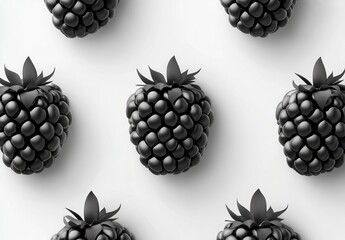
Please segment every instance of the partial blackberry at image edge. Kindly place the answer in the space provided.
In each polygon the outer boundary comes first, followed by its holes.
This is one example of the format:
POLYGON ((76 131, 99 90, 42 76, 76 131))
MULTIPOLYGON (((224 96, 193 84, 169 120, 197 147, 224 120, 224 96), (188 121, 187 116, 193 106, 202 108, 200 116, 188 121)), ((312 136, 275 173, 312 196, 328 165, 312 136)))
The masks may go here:
POLYGON ((135 236, 124 227, 116 221, 118 218, 113 218, 119 211, 121 206, 117 209, 108 213, 104 207, 101 211, 99 208, 99 203, 97 198, 92 191, 88 195, 85 201, 84 210, 84 218, 83 218, 73 210, 67 209, 72 215, 65 216, 63 220, 65 225, 58 233, 52 236, 51 240, 135 240, 135 236))
POLYGON ((229 222, 224 228, 224 230, 220 231, 217 236, 217 240, 299 240, 301 239, 298 233, 294 232, 292 228, 281 222, 284 220, 279 217, 287 210, 287 207, 283 210, 275 212, 270 206, 267 210, 267 206, 266 199, 259 189, 254 194, 251 200, 250 210, 242 206, 237 200, 237 204, 240 215, 237 215, 226 206, 229 213, 233 220, 227 221, 229 222))
POLYGON ((62 92, 61 88, 49 81, 53 75, 55 71, 48 76, 44 76, 42 72, 38 75, 35 67, 29 57, 25 61, 23 68, 23 79, 16 73, 9 70, 5 67, 5 71, 8 81, 6 81, 0 78, 0 94, 0 146, 3 153, 3 163, 17 173, 27 174, 38 173, 51 166, 55 158, 57 158, 64 143, 69 133, 69 126, 72 120, 72 116, 69 107, 69 100, 62 92))
POLYGON ((333 72, 327 77, 326 70, 321 58, 319 58, 314 66, 313 77, 313 84, 303 76, 297 75, 305 83, 298 85, 293 81, 294 89, 285 95, 283 99, 278 105, 276 111, 276 117, 279 128, 279 141, 284 148, 284 153, 286 157, 288 165, 302 175, 310 176, 331 171, 342 166, 344 162, 345 132, 345 86, 340 84, 345 71, 339 75, 334 76, 333 72))
POLYGON ((210 100, 199 86, 194 83, 195 75, 200 72, 188 73, 188 71, 181 72, 175 57, 172 57, 168 64, 167 71, 167 79, 160 73, 155 71, 150 68, 151 75, 153 80, 149 80, 137 71, 140 78, 144 83, 135 93, 130 96, 127 102, 126 113, 130 126, 129 130, 131 142, 135 145, 140 157, 141 163, 149 169, 155 175, 178 174, 188 170, 199 163, 209 139, 210 127, 213 121, 213 113, 210 100))
POLYGON ((245 34, 249 34, 254 37, 266 37, 270 34, 274 33, 280 28, 286 26, 288 22, 292 15, 293 9, 297 1, 298 0, 220 0, 223 7, 225 8, 226 12, 229 16, 229 21, 232 26, 238 29, 245 34))
POLYGON ((48 9, 52 14, 52 19, 53 25, 63 33, 67 38, 84 37, 90 34, 95 33, 99 29, 107 24, 109 20, 113 18, 115 14, 115 9, 121 0, 44 0, 46 5, 48 9))

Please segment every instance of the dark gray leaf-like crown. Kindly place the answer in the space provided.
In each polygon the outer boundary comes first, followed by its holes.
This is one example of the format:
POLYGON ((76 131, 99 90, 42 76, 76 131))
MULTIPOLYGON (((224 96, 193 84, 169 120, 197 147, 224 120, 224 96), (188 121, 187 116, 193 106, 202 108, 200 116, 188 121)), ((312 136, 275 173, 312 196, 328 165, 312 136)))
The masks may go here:
POLYGON ((304 77, 298 74, 296 74, 305 84, 298 85, 293 81, 293 86, 298 90, 312 93, 317 103, 322 110, 331 96, 335 95, 339 96, 344 99, 342 91, 345 91, 345 86, 340 83, 344 80, 341 80, 345 73, 345 69, 341 74, 334 76, 333 72, 327 77, 326 69, 322 60, 321 56, 317 61, 314 66, 313 75, 313 83, 304 77))
POLYGON ((0 95, 1 95, 11 90, 19 93, 22 102, 28 110, 34 103, 37 98, 38 97, 43 95, 43 91, 47 91, 49 89, 46 85, 50 83, 49 79, 54 75, 55 69, 49 76, 44 76, 42 71, 38 76, 37 71, 29 56, 24 63, 23 68, 23 76, 22 78, 16 73, 4 67, 6 76, 8 81, 3 80, 5 79, 0 78, 0 84, 4 86, 0 86, 0 95))
POLYGON ((105 208, 99 211, 99 203, 97 198, 92 191, 88 195, 85 201, 84 210, 84 219, 78 214, 74 211, 67 208, 67 210, 74 216, 64 216, 64 222, 67 227, 73 227, 83 229, 85 229, 88 240, 95 240, 99 233, 101 232, 102 228, 101 226, 104 225, 113 228, 115 227, 114 222, 117 218, 111 218, 119 212, 121 206, 117 209, 108 213, 105 208))
POLYGON ((152 85, 160 83, 165 85, 176 86, 186 85, 191 84, 193 83, 195 79, 195 75, 199 73, 201 71, 199 70, 197 71, 189 74, 187 70, 182 73, 175 57, 175 56, 170 59, 170 60, 167 67, 167 78, 166 80, 163 74, 151 69, 149 66, 149 69, 151 74, 152 80, 150 80, 144 76, 137 70, 137 72, 141 80, 147 85, 152 85))
POLYGON ((1 84, 6 87, 19 86, 26 90, 29 90, 34 89, 40 86, 43 86, 49 84, 48 80, 52 77, 55 71, 55 68, 54 70, 51 74, 47 76, 43 76, 43 72, 40 73, 40 75, 37 75, 37 71, 35 67, 30 58, 29 56, 24 63, 23 68, 23 76, 22 78, 16 73, 6 68, 6 66, 4 67, 6 76, 8 80, 9 81, 5 81, 5 80, 0 78, 0 84, 1 84))
POLYGON ((249 210, 243 206, 237 201, 237 205, 240 215, 235 214, 232 210, 231 211, 227 205, 226 207, 230 215, 233 219, 233 224, 231 227, 235 228, 243 224, 250 228, 254 226, 258 227, 257 230, 259 240, 265 240, 271 234, 271 230, 267 227, 274 225, 280 227, 282 219, 279 217, 287 210, 287 206, 285 209, 275 212, 270 206, 267 210, 267 204, 266 200, 259 188, 254 194, 251 200, 250 206, 250 210, 249 210))

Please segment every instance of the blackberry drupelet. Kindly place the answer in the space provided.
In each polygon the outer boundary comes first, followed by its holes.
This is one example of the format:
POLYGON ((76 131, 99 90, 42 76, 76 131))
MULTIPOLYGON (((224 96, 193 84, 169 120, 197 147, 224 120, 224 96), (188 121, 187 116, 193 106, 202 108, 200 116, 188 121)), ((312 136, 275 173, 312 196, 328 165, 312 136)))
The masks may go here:
POLYGON ((293 9, 295 4, 297 0, 221 0, 221 2, 226 11, 229 16, 229 21, 232 26, 237 28, 244 33, 252 35, 254 37, 265 37, 272 33, 276 32, 280 27, 284 27, 288 22, 292 14, 293 9))
POLYGON ((124 227, 115 220, 117 219, 111 218, 120 210, 120 206, 117 210, 110 212, 106 212, 105 207, 99 212, 99 204, 97 199, 93 192, 90 192, 85 202, 84 213, 84 219, 74 211, 67 209, 73 216, 64 216, 64 222, 65 226, 56 234, 50 240, 135 240, 135 236, 124 227))
POLYGON ((17 173, 27 174, 38 173, 51 166, 55 158, 59 155, 60 149, 64 143, 69 133, 69 128, 72 118, 69 107, 69 101, 58 86, 47 81, 52 77, 54 72, 48 76, 44 77, 43 72, 38 76, 35 68, 29 57, 24 63, 23 72, 23 80, 17 74, 5 68, 6 76, 10 82, 0 79, 0 96, 0 144, 3 155, 3 163, 17 173))
POLYGON ((345 133, 345 109, 344 104, 345 98, 345 86, 340 84, 343 73, 337 76, 331 75, 327 77, 324 65, 321 58, 315 63, 313 78, 313 84, 305 78, 298 75, 306 84, 297 85, 293 83, 295 89, 286 94, 282 101, 277 107, 276 113, 276 117, 279 128, 279 141, 284 147, 284 154, 286 155, 288 165, 302 175, 319 175, 320 173, 329 172, 343 165, 344 161, 345 133))
POLYGON ((233 219, 225 226, 224 230, 219 232, 217 236, 217 240, 301 240, 300 236, 291 228, 281 222, 280 215, 284 213, 286 209, 276 212, 270 207, 267 211, 266 200, 259 189, 254 194, 251 201, 250 211, 244 207, 238 202, 237 203, 240 215, 237 215, 227 207, 228 212, 233 219))
POLYGON ((89 34, 95 33, 98 29, 106 25, 110 19, 115 15, 115 9, 120 1, 121 0, 45 0, 46 5, 49 10, 52 14, 52 19, 54 26, 62 32, 65 36, 70 38, 79 37, 84 37, 89 34))
POLYGON ((200 71, 188 75, 188 70, 182 73, 174 56, 168 64, 167 75, 167 82, 162 74, 150 69, 153 81, 146 78, 138 72, 139 76, 145 84, 129 97, 127 104, 127 116, 129 120, 130 128, 130 139, 135 146, 140 156, 141 163, 149 169, 153 173, 157 175, 172 174, 178 174, 187 170, 199 163, 200 160, 208 141, 208 137, 210 130, 210 126, 213 120, 213 112, 211 108, 211 102, 199 86, 194 84, 195 75, 200 71))

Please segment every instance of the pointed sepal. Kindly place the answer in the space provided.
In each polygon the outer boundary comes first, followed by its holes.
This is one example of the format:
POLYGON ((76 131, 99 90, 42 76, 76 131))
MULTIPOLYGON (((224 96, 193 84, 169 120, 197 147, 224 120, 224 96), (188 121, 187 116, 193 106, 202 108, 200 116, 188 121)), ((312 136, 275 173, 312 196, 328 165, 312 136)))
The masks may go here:
POLYGON ((41 78, 40 75, 35 82, 36 87, 37 86, 40 86, 49 84, 49 82, 47 82, 55 73, 55 67, 54 69, 51 74, 50 74, 47 76, 41 78))
POLYGON ((336 76, 335 77, 332 71, 332 73, 328 78, 326 82, 327 82, 327 85, 334 85, 338 84, 343 80, 339 80, 344 76, 345 72, 345 69, 342 73, 336 76))
POLYGON ((111 219, 111 217, 112 217, 118 213, 121 207, 121 204, 116 210, 106 213, 101 216, 100 217, 98 221, 99 222, 103 222, 107 220, 111 219))
POLYGON ((11 83, 8 82, 1 78, 0 79, 0 84, 4 86, 9 87, 11 86, 11 83))
POLYGON ((99 218, 100 218, 105 215, 103 214, 106 214, 106 208, 103 208, 99 213, 99 218))
POLYGON ((195 75, 196 76, 201 70, 200 68, 199 70, 190 74, 189 74, 181 80, 181 85, 184 85, 189 84, 193 82, 195 81, 192 81, 196 79, 195 75))
POLYGON ((250 211, 253 216, 254 221, 255 221, 259 224, 265 220, 267 205, 266 200, 264 196, 261 192, 259 188, 254 194, 251 200, 250 209, 250 211))
POLYGON ((149 67, 150 73, 152 78, 155 83, 166 83, 166 81, 163 75, 163 74, 160 73, 154 70, 149 67))
POLYGON ((65 216, 64 219, 63 219, 66 226, 77 227, 81 227, 84 222, 82 220, 78 220, 70 216, 65 216))
POLYGON ((137 73, 139 77, 144 83, 149 85, 154 84, 154 82, 150 80, 141 74, 137 68, 137 73))
POLYGON ((295 73, 302 81, 308 85, 313 85, 309 80, 302 76, 296 73, 295 73))
POLYGON ((25 88, 29 83, 34 82, 36 81, 37 77, 37 72, 35 67, 33 63, 30 58, 29 56, 24 63, 23 68, 23 87, 25 88))
POLYGON ((273 209, 271 208, 273 207, 269 207, 269 208, 266 213, 266 219, 270 219, 271 217, 274 213, 273 209))
POLYGON ((241 216, 236 215, 230 208, 226 205, 227 210, 230 215, 231 216, 233 220, 237 221, 244 222, 244 218, 241 216))
POLYGON ((179 86, 183 85, 187 85, 193 83, 195 78, 195 75, 199 73, 201 71, 199 70, 196 72, 189 74, 188 75, 188 70, 182 73, 175 57, 172 57, 169 62, 167 68, 167 79, 160 73, 154 70, 149 67, 150 72, 153 80, 149 80, 149 79, 145 77, 137 70, 137 72, 141 80, 147 85, 152 85, 163 84, 171 88, 171 86, 175 85, 179 86))
POLYGON ((253 219, 252 215, 248 209, 243 206, 237 201, 237 206, 239 211, 241 215, 244 219, 244 220, 248 220, 253 219))
POLYGON ((6 76, 7 76, 9 82, 7 82, 2 79, 0 79, 0 84, 4 85, 5 86, 13 88, 13 87, 18 86, 25 90, 30 90, 38 88, 45 85, 49 84, 48 80, 52 77, 55 71, 55 68, 54 70, 51 74, 47 76, 43 76, 43 72, 40 73, 40 75, 37 75, 37 71, 33 63, 30 58, 29 56, 25 61, 23 67, 23 79, 21 79, 19 75, 17 73, 13 72, 6 68, 6 66, 4 67, 6 76))
POLYGON ((176 59, 175 56, 170 59, 170 60, 167 67, 167 82, 170 86, 171 85, 175 82, 175 83, 179 83, 181 80, 181 71, 178 64, 176 59))
POLYGON ((82 218, 79 214, 72 210, 68 208, 66 208, 71 214, 79 220, 84 220, 82 218))
POLYGON ((271 221, 276 220, 280 221, 282 220, 278 217, 281 215, 288 209, 288 205, 286 208, 280 211, 270 213, 268 217, 267 215, 267 220, 271 221))
POLYGON ((315 64, 313 72, 313 85, 318 88, 324 84, 326 83, 327 75, 325 67, 321 57, 320 57, 315 64))
POLYGON ((13 84, 11 85, 22 85, 22 81, 19 75, 16 73, 6 68, 6 65, 4 68, 7 79, 13 84))
POLYGON ((84 211, 84 219, 86 223, 91 224, 97 220, 99 215, 99 203, 97 198, 92 191, 88 194, 88 195, 85 202, 84 211))
POLYGON ((184 71, 181 75, 181 81, 183 81, 188 75, 188 70, 184 71))
POLYGON ((339 80, 335 82, 331 85, 339 85, 342 81, 343 83, 343 80, 339 80))

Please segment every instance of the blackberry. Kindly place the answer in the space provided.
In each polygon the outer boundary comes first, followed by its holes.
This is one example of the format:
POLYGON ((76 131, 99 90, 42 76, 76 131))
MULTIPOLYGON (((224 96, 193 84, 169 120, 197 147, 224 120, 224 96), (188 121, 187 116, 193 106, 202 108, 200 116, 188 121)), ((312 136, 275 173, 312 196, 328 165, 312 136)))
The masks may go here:
POLYGON ((228 212, 233 219, 225 226, 224 230, 219 232, 217 236, 217 240, 301 240, 300 236, 291 228, 281 222, 280 215, 284 213, 287 209, 287 208, 281 211, 276 212, 270 207, 267 211, 266 200, 260 190, 257 190, 254 194, 251 201, 250 211, 244 207, 238 202, 237 203, 240 215, 237 215, 227 207, 228 212))
POLYGON ((89 34, 95 33, 98 29, 106 25, 110 19, 114 16, 116 8, 120 0, 45 0, 45 3, 48 9, 52 14, 52 19, 54 26, 62 32, 65 36, 70 38, 79 37, 84 37, 89 34))
POLYGON ((120 210, 120 206, 117 210, 110 212, 106 212, 106 209, 104 207, 100 212, 98 200, 94 194, 90 192, 85 202, 84 213, 84 219, 74 211, 67 209, 73 216, 64 216, 64 222, 65 226, 56 234, 50 240, 135 240, 135 236, 119 223, 115 221, 117 219, 111 218, 120 210))
POLYGON ((284 154, 286 155, 288 165, 302 175, 319 175, 320 173, 329 172, 343 165, 344 161, 345 133, 345 109, 344 104, 345 98, 345 86, 340 84, 342 80, 340 80, 345 72, 337 76, 331 75, 327 78, 325 67, 320 57, 315 64, 313 76, 313 84, 305 78, 299 75, 305 84, 299 85, 293 84, 295 89, 286 94, 282 101, 278 104, 276 112, 276 117, 279 128, 279 141, 284 147, 284 154))
POLYGON ((288 22, 292 14, 292 12, 297 0, 221 0, 221 2, 226 11, 229 17, 230 24, 234 27, 238 28, 241 32, 252 35, 254 37, 265 37, 272 33, 276 32, 280 27, 284 27, 288 22))
POLYGON ((211 108, 211 102, 199 86, 193 83, 196 75, 200 70, 194 73, 188 74, 188 70, 182 73, 174 56, 169 62, 167 72, 167 82, 162 74, 150 69, 153 81, 146 78, 138 71, 139 76, 145 84, 140 87, 136 92, 129 97, 126 111, 130 126, 130 139, 135 146, 140 156, 141 163, 149 169, 153 173, 157 175, 172 174, 178 174, 186 171, 191 167, 199 163, 202 155, 207 144, 211 125, 213 120, 213 112, 211 108))
POLYGON ((64 143, 69 133, 69 126, 72 120, 70 111, 68 98, 62 94, 60 87, 47 81, 53 76, 54 72, 44 78, 42 71, 38 76, 34 65, 29 57, 24 63, 22 80, 18 74, 11 71, 5 67, 5 72, 9 82, 0 78, 0 82, 3 86, 0 87, 0 146, 3 153, 3 161, 6 166, 11 168, 15 173, 29 174, 41 172, 43 169, 51 166, 55 158, 59 155, 60 149, 64 143))

